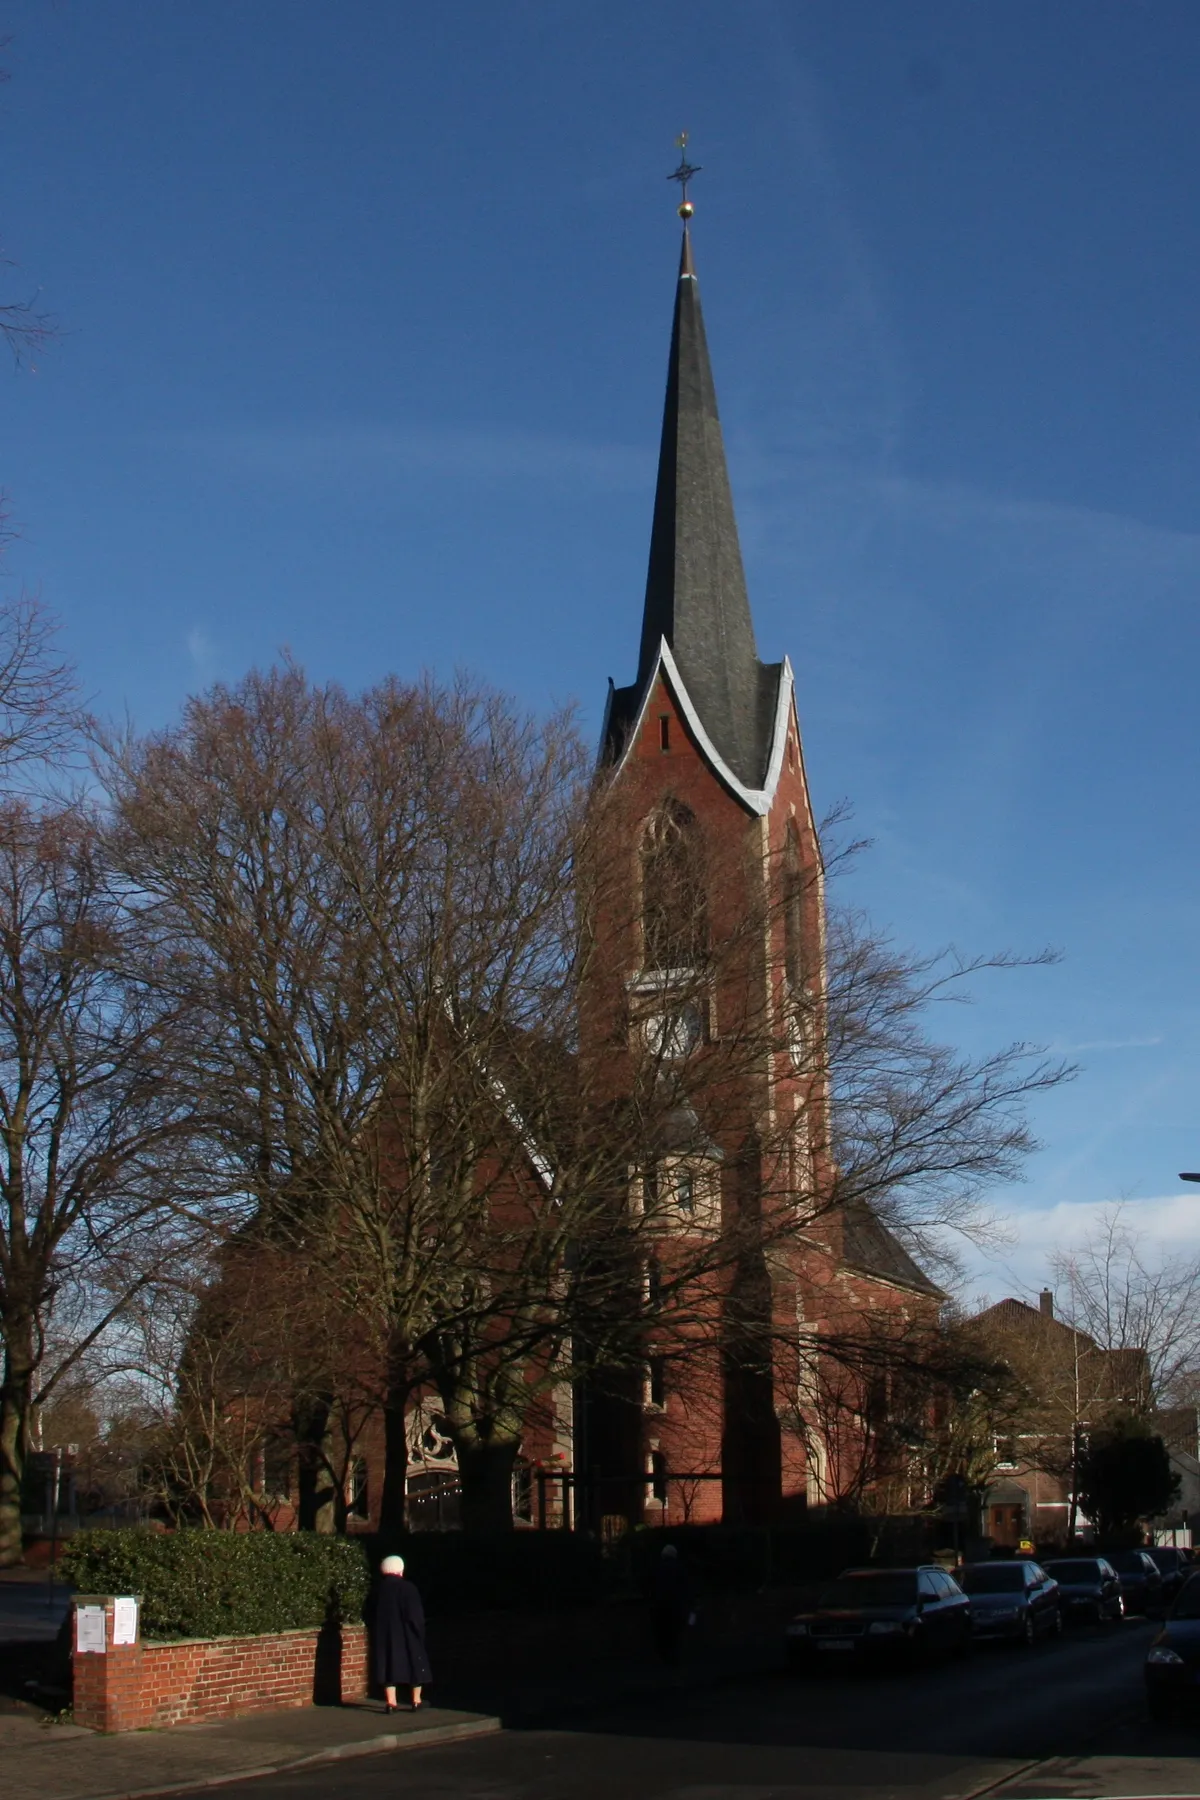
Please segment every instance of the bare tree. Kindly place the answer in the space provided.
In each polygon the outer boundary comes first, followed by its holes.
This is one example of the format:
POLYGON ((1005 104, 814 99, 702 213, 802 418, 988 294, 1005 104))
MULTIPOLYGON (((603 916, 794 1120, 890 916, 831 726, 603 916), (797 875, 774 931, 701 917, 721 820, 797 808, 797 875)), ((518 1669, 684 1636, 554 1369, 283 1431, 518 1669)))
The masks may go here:
MULTIPOLYGON (((27 361, 57 335, 57 321, 34 299, 0 302, 0 337, 7 345, 17 367, 27 361)), ((0 66, 0 86, 10 79, 8 69, 0 66)), ((8 35, 0 39, 0 52, 5 51, 12 40, 8 35)), ((12 268, 12 260, 0 254, 0 267, 12 268)))
POLYGON ((1146 1414, 1151 1408, 1187 1400, 1200 1360, 1200 1258, 1171 1255, 1147 1256, 1126 1204, 1109 1205, 1077 1245, 1060 1248, 1050 1259, 1060 1315, 1105 1352, 1129 1352, 1120 1365, 1128 1371, 1128 1392, 1112 1395, 1126 1410, 1146 1414))
POLYGON ((42 811, 11 801, 0 809, 0 1321, 5 1349, 0 1404, 0 1567, 21 1558, 20 1490, 31 1417, 67 1372, 117 1318, 132 1294, 173 1252, 174 1242, 189 1231, 195 1184, 183 1153, 193 1136, 193 1120, 177 1106, 164 1073, 172 1054, 168 1019, 146 1004, 145 992, 121 973, 122 925, 95 821, 81 808, 42 811), (76 1305, 72 1331, 55 1335, 55 1314, 76 1305))
POLYGON ((36 599, 25 596, 0 604, 0 778, 12 779, 16 772, 32 765, 60 764, 78 742, 78 686, 74 667, 57 647, 57 623, 36 599))
POLYGON ((571 804, 585 765, 566 719, 537 729, 496 698, 464 684, 450 690, 387 684, 356 701, 287 667, 192 702, 182 729, 139 744, 110 744, 105 766, 117 809, 114 840, 166 1006, 187 1005, 195 1031, 182 1073, 264 1224, 291 1252, 339 1270, 348 1307, 363 1322, 382 1371, 388 1447, 387 1508, 393 1518, 403 1510, 408 1398, 427 1379, 431 1328, 472 1315, 484 1276, 476 1250, 491 1197, 522 1153, 511 1107, 497 1083, 498 1047, 548 1026, 570 905, 571 804))
MULTIPOLYGON (((53 316, 33 299, 0 302, 0 336, 9 349, 15 365, 19 367, 30 360, 58 336, 58 325, 53 316)), ((0 258, 0 266, 12 266, 8 259, 0 258)))
POLYGON ((970 1001, 973 983, 981 976, 1054 963, 1050 951, 1026 957, 1004 953, 965 958, 955 950, 927 954, 902 950, 853 908, 830 908, 825 1033, 814 1051, 826 1071, 830 1090, 837 1178, 826 1202, 834 1209, 864 1203, 929 1266, 955 1268, 955 1239, 990 1242, 995 1228, 985 1202, 990 1187, 1020 1178, 1024 1161, 1036 1145, 1025 1110, 1033 1097, 1073 1078, 1073 1067, 1022 1041, 971 1057, 944 1042, 933 1026, 941 1008, 970 1001))

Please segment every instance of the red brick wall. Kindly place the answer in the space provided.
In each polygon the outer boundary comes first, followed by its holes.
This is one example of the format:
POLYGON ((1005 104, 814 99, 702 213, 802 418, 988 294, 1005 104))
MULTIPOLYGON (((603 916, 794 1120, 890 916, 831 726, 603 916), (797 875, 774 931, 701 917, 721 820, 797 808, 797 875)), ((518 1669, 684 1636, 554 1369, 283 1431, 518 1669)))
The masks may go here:
POLYGON ((367 1638, 364 1626, 344 1626, 340 1636, 340 1683, 338 1679, 338 1640, 331 1638, 318 1644, 323 1635, 315 1630, 291 1631, 275 1635, 113 1645, 110 1605, 107 1654, 73 1654, 74 1722, 98 1731, 117 1732, 311 1705, 319 1691, 330 1701, 361 1699, 368 1688, 367 1638))

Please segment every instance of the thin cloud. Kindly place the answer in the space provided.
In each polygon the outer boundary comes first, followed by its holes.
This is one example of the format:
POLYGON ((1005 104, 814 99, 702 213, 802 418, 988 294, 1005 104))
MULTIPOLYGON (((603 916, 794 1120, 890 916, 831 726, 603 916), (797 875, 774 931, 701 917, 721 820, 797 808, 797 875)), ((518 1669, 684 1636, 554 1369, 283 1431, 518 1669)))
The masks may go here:
POLYGON ((208 635, 202 628, 197 626, 188 631, 185 641, 186 652, 196 674, 204 676, 211 672, 215 658, 215 647, 208 635))
POLYGON ((944 532, 1001 532, 1019 548, 1022 555, 1044 567, 1046 553, 1077 563, 1081 555, 1102 560, 1110 576, 1121 582, 1130 576, 1139 577, 1139 593, 1143 592, 1147 567, 1166 575, 1192 575, 1200 563, 1200 534, 1151 524, 1127 514, 1001 493, 961 483, 889 475, 865 478, 861 484, 888 510, 918 518, 944 532))
POLYGON ((248 478, 302 484, 340 480, 357 484, 387 482, 402 476, 490 483, 547 481, 606 490, 640 491, 654 475, 651 450, 512 429, 431 425, 366 424, 334 427, 317 425, 262 428, 245 427, 164 434, 155 441, 163 447, 204 457, 248 478))
POLYGON ((1161 1035, 1144 1037, 1134 1037, 1122 1039, 1101 1039, 1067 1043, 1059 1043, 1052 1046, 1056 1053, 1065 1054, 1104 1051, 1118 1051, 1156 1047, 1162 1045, 1166 1039, 1161 1035))
MULTIPOLYGON (((969 1289, 975 1300, 1033 1293, 1049 1282, 1052 1254, 1078 1245, 1101 1221, 1114 1202, 1107 1200, 1058 1202, 1050 1206, 1021 1209, 1007 1220, 1018 1241, 998 1257, 976 1252, 969 1255, 969 1289)), ((1161 1196, 1122 1200, 1127 1224, 1136 1232, 1140 1252, 1151 1262, 1164 1257, 1200 1258, 1200 1193, 1179 1192, 1161 1196)))

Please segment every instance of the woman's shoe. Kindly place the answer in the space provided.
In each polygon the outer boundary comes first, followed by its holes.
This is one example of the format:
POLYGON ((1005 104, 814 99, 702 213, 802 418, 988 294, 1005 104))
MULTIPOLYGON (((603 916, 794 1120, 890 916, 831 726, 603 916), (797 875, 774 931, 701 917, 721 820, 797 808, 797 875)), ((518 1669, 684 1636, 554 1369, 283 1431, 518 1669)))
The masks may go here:
POLYGON ((389 1714, 397 1713, 399 1709, 397 1705, 393 1705, 389 1703, 385 1705, 385 1712, 389 1714))

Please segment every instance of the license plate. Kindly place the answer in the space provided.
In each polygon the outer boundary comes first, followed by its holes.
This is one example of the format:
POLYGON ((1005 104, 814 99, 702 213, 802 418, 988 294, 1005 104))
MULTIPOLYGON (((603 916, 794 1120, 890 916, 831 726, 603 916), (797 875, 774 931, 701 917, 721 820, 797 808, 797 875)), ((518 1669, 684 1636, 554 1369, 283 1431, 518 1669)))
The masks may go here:
POLYGON ((819 1641, 819 1649, 824 1650, 832 1650, 841 1651, 853 1649, 855 1640, 851 1638, 828 1638, 819 1641))

